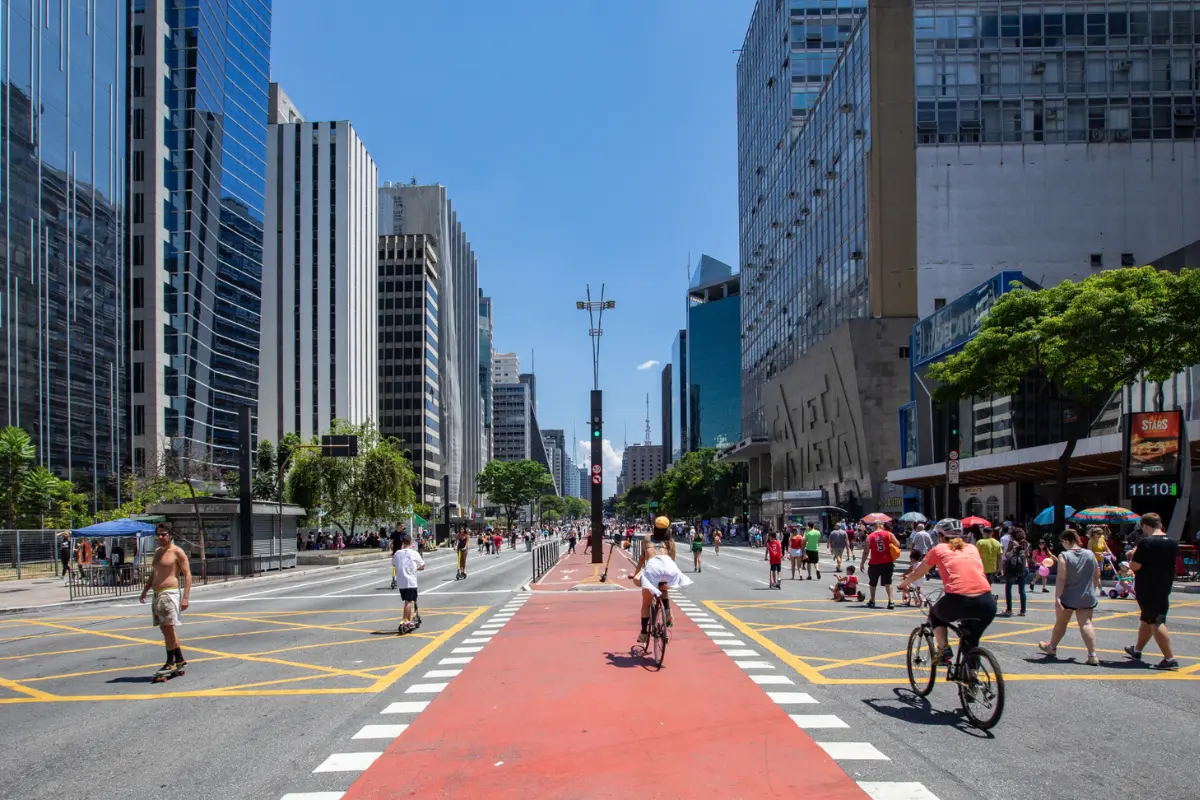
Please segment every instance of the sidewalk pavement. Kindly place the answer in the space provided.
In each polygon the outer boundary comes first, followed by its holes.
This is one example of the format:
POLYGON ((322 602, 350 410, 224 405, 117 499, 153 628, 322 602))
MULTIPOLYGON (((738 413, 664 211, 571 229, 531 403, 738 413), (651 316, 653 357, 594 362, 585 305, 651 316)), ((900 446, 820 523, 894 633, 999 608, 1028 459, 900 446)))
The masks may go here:
POLYGON ((629 654, 637 632, 638 603, 635 594, 612 592, 537 593, 344 794, 344 800, 381 800, 399 797, 442 798, 485 797, 494 800, 538 798, 790 798, 802 795, 840 800, 867 796, 796 723, 686 616, 678 612, 662 670, 655 670, 650 660, 629 654))

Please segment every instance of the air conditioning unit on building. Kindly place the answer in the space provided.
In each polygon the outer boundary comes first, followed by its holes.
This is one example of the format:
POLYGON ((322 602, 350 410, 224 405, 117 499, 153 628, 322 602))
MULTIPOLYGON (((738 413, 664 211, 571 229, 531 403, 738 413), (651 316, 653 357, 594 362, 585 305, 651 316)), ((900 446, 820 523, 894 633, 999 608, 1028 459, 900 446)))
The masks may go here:
POLYGON ((1106 135, 1105 137, 1106 131, 1102 128, 1094 128, 1089 130, 1088 135, 1089 142, 1096 143, 1105 141, 1106 135))
POLYGON ((1112 137, 1113 141, 1118 141, 1120 142, 1129 141, 1130 137, 1130 131, 1127 129, 1117 129, 1112 132, 1112 137))

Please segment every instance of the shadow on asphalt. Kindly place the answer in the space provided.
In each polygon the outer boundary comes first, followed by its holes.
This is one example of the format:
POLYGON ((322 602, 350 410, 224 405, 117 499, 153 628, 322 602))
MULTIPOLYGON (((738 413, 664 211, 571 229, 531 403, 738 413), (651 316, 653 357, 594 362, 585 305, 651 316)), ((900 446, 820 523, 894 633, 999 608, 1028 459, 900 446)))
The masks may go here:
POLYGON ((105 683, 112 684, 132 684, 153 683, 153 676, 121 676, 109 680, 105 683))
POLYGON ((651 658, 648 656, 636 656, 632 654, 629 655, 606 652, 605 655, 608 665, 624 669, 628 669, 641 668, 647 670, 654 671, 658 669, 651 658))
POLYGON ((977 730, 966 720, 960 708, 950 711, 935 709, 927 699, 906 688, 894 688, 894 698, 866 698, 862 701, 876 712, 902 722, 926 725, 937 725, 955 728, 962 733, 981 739, 995 739, 990 732, 977 730))
MULTIPOLYGON (((1111 661, 1101 660, 1097 668, 1109 669, 1122 671, 1127 670, 1138 670, 1151 669, 1151 665, 1129 659, 1121 661, 1111 661)), ((1066 657, 1032 656, 1023 659, 1026 663, 1040 665, 1051 665, 1057 663, 1084 666, 1085 661, 1074 657, 1066 657)))

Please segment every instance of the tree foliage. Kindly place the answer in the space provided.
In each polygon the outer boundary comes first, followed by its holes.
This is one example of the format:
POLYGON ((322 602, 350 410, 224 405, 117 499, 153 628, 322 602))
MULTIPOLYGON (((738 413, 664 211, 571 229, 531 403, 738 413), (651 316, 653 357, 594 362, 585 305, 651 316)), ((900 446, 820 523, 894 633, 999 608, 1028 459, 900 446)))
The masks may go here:
POLYGON ((963 398, 1015 393, 1022 385, 1044 388, 1063 413, 1066 446, 1059 460, 1055 523, 1060 528, 1069 460, 1077 442, 1089 432, 1092 414, 1102 409, 1114 393, 1140 379, 1159 383, 1200 360, 1200 317, 1196 312, 1200 298, 1200 272, 1188 269, 1176 274, 1143 267, 1107 271, 1038 291, 1019 288, 1002 295, 982 321, 977 335, 961 350, 930 367, 929 376, 939 383, 932 396, 936 404, 956 402, 963 398))
POLYGON ((586 518, 590 516, 591 504, 577 497, 568 497, 564 498, 565 515, 568 519, 575 520, 586 518))
POLYGON ((490 501, 502 507, 509 527, 516 516, 518 509, 547 493, 554 491, 553 479, 547 470, 539 463, 525 459, 518 461, 505 462, 492 460, 477 476, 477 486, 480 492, 485 493, 490 501))
POLYGON ((6 528, 14 528, 21 504, 21 499, 25 478, 32 468, 36 453, 29 436, 23 429, 9 426, 0 431, 0 513, 3 513, 3 521, 6 528))
POLYGON ((647 516, 652 510, 675 519, 701 519, 731 515, 740 499, 741 483, 740 472, 732 464, 716 461, 716 449, 706 448, 685 454, 665 471, 652 480, 630 488, 617 502, 617 508, 621 513, 630 518, 647 516), (659 503, 655 510, 648 507, 651 502, 659 503))
POLYGON ((286 482, 286 498, 307 508, 310 524, 323 511, 325 517, 345 534, 354 535, 360 526, 394 522, 407 514, 414 502, 413 473, 405 450, 397 439, 382 437, 372 423, 354 424, 335 419, 330 431, 334 435, 353 435, 358 437, 358 455, 354 457, 324 457, 315 449, 295 449, 296 441, 289 454, 291 467, 286 482))

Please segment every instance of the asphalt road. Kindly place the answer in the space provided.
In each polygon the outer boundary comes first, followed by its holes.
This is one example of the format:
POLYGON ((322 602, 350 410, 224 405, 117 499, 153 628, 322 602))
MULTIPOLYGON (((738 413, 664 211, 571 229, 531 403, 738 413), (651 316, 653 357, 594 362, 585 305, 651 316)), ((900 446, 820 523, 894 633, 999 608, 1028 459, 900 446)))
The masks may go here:
MULTIPOLYGON (((467 581, 454 581, 454 555, 445 551, 429 556, 421 580, 422 627, 415 635, 396 636, 401 606, 397 593, 388 589, 392 571, 388 562, 255 584, 243 583, 196 593, 179 632, 188 667, 185 675, 163 684, 149 683, 165 656, 158 630, 151 626, 149 607, 132 601, 0 618, 0 798, 119 798, 126 800, 174 798, 279 798, 290 792, 342 791, 359 775, 358 770, 313 773, 334 753, 362 750, 364 743, 353 738, 371 724, 405 722, 404 716, 380 716, 389 703, 414 699, 404 691, 471 635, 483 614, 509 600, 530 578, 530 556, 522 549, 489 557, 471 549, 467 581)), ((367 749, 383 750, 388 742, 374 741, 367 749)))
MULTIPOLYGON (((1030 594, 1028 616, 996 620, 984 641, 997 655, 1007 678, 1007 703, 1001 723, 987 735, 967 726, 959 712, 956 688, 939 682, 926 702, 909 691, 904 667, 907 636, 923 615, 916 608, 868 609, 864 604, 831 602, 832 566, 824 551, 822 579, 792 581, 787 563, 782 590, 768 590, 763 550, 724 546, 719 557, 706 547, 701 574, 692 574, 691 555, 680 546, 677 562, 695 582, 682 593, 713 621, 705 624, 719 636, 736 636, 726 648, 749 665, 748 675, 787 676, 795 685, 762 687, 807 692, 819 703, 802 709, 834 719, 813 719, 810 733, 817 741, 867 743, 887 759, 847 758, 838 762, 858 781, 909 781, 922 783, 938 800, 1040 798, 1103 798, 1153 797, 1159 800, 1189 800, 1198 796, 1193 767, 1200 695, 1200 595, 1175 594, 1169 622, 1182 670, 1164 674, 1126 659, 1121 648, 1132 643, 1138 610, 1133 600, 1103 600, 1096 614, 1101 667, 1088 667, 1077 629, 1071 628, 1059 648, 1059 661, 1048 660, 1036 650, 1037 641, 1047 639, 1053 619, 1052 594, 1030 594)), ((1147 647, 1146 661, 1158 661, 1156 645, 1147 647)))

